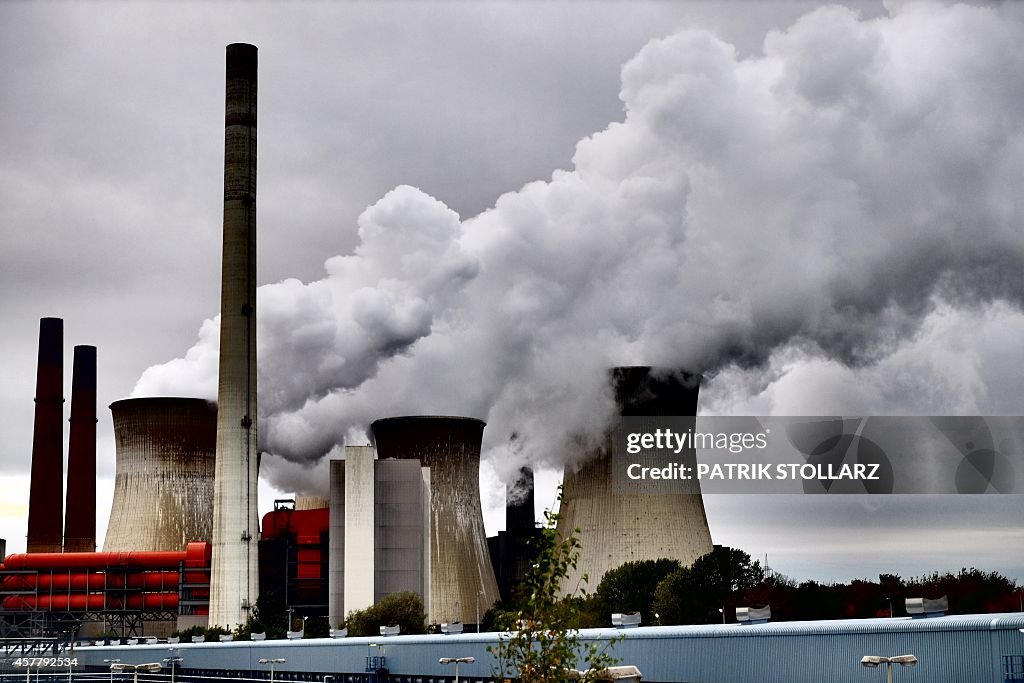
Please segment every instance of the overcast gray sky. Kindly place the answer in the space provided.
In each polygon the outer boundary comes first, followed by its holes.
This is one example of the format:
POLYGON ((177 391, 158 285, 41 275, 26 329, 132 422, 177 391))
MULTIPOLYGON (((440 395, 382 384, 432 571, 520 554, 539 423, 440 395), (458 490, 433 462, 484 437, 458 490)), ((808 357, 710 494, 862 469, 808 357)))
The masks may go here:
MULTIPOLYGON (((557 466, 574 458, 564 443, 601 423, 601 369, 612 364, 660 364, 703 369, 711 378, 702 390, 702 410, 726 414, 1023 414, 1021 354, 1024 246, 1019 189, 1024 181, 1024 28, 1018 7, 868 2, 826 7, 811 2, 341 3, 0 3, 0 336, 5 381, 0 386, 0 534, 13 552, 24 548, 38 317, 65 318, 67 396, 73 344, 95 344, 99 360, 99 539, 108 515, 115 459, 108 403, 132 394, 210 395, 215 386, 222 188, 224 45, 247 41, 259 46, 259 247, 262 441, 269 452, 261 508, 280 490, 317 492, 328 452, 359 440, 369 420, 400 413, 469 414, 488 420, 483 492, 489 533, 501 526, 501 480, 512 468, 506 445, 510 433, 530 434, 518 456, 541 467, 548 505, 557 466)), ((714 541, 742 548, 795 578, 848 578, 979 566, 1024 580, 1023 497, 706 497, 714 541)))

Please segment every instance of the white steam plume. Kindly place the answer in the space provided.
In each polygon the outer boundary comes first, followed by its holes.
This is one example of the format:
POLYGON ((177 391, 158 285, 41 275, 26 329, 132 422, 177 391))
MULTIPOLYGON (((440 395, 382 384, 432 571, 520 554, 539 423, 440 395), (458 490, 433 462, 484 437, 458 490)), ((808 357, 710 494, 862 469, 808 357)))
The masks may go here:
MULTIPOLYGON (((500 197, 493 208, 463 222, 441 202, 407 185, 392 190, 359 218, 360 244, 352 255, 328 259, 324 279, 307 284, 292 280, 259 288, 261 434, 264 449, 293 463, 312 463, 347 439, 359 440, 371 420, 397 414, 460 414, 487 419, 486 445, 497 467, 511 475, 521 461, 563 463, 571 434, 598 433, 612 407, 603 382, 611 365, 650 364, 722 373, 733 385, 744 368, 778 369, 791 349, 851 371, 877 366, 907 346, 935 311, 1002 311, 1015 317, 1024 297, 1024 246, 1019 188, 1024 187, 1024 25, 992 8, 910 4, 888 17, 863 21, 846 8, 820 8, 766 39, 763 54, 739 60, 733 47, 706 31, 688 30, 648 44, 621 71, 625 118, 577 144, 573 168, 500 197), (512 433, 520 434, 514 458, 508 443, 512 433)), ((147 369, 132 395, 215 394, 217 323, 208 320, 185 358, 147 369)), ((281 488, 303 488, 301 469, 272 459, 281 488)))

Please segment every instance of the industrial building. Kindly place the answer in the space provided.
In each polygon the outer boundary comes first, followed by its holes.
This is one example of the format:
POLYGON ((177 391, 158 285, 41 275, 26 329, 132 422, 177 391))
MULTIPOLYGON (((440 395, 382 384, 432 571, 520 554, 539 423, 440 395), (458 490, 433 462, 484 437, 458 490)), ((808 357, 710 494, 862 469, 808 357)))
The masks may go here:
POLYGON ((539 536, 539 529, 536 524, 535 517, 534 477, 532 468, 522 467, 518 471, 519 477, 506 483, 506 517, 505 530, 488 539, 488 547, 498 586, 501 600, 508 601, 513 597, 513 591, 525 577, 527 571, 533 560, 532 544, 536 542, 539 536))
MULTIPOLYGON (((862 657, 915 654, 917 665, 897 668, 896 679, 901 683, 1001 683, 1024 680, 1024 614, 985 614, 916 619, 908 618, 723 625, 588 629, 579 632, 583 643, 608 643, 611 638, 620 638, 609 650, 621 663, 638 667, 645 683, 820 683, 824 681, 850 683, 878 683, 886 678, 884 670, 863 667, 862 657)), ((461 666, 461 681, 500 681, 491 651, 501 633, 476 634, 326 639, 176 645, 180 675, 210 679, 266 677, 268 667, 258 660, 276 659, 277 680, 322 681, 327 675, 339 683, 370 681, 366 668, 372 653, 387 670, 390 682, 450 683, 454 672, 438 662, 441 657, 473 657, 476 661, 461 666)), ((157 662, 167 653, 167 644, 76 648, 76 654, 94 674, 110 671, 104 660, 116 658, 129 663, 157 662)))
POLYGON ((275 500, 274 510, 263 515, 259 548, 259 565, 260 593, 272 596, 300 616, 327 616, 328 536, 329 510, 325 507, 312 507, 300 510, 296 501, 275 500))
POLYGON ((368 608, 388 594, 407 591, 421 595, 428 620, 433 621, 430 589, 431 471, 415 460, 376 460, 373 446, 345 446, 344 459, 330 461, 330 541, 329 620, 332 626, 339 625, 350 611, 368 608))
MULTIPOLYGON (((628 494, 613 491, 612 438, 610 431, 600 448, 578 466, 566 468, 563 483, 563 500, 558 528, 563 538, 574 529, 581 545, 578 563, 561 586, 563 594, 570 594, 581 584, 585 573, 593 583, 588 587, 593 590, 604 574, 626 562, 666 558, 675 559, 686 565, 712 551, 713 546, 701 494, 654 493, 628 494)), ((614 368, 610 374, 619 416, 696 416, 700 375, 641 366, 614 368)), ((692 449, 680 457, 694 456, 692 449)))

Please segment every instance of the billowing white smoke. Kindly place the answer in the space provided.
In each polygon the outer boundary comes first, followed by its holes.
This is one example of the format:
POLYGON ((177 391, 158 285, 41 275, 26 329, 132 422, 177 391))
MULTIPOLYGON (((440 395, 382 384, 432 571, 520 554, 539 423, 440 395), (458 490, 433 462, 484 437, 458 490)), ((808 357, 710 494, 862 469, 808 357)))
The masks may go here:
MULTIPOLYGON (((486 446, 497 468, 510 474, 522 459, 540 463, 567 460, 573 435, 598 433, 612 407, 603 382, 610 365, 651 364, 722 373, 705 390, 720 406, 772 406, 722 395, 722 387, 755 396, 785 375, 793 356, 852 374, 885 366, 921 337, 922 321, 995 312, 1018 320, 1024 293, 1024 235, 1019 198, 1024 181, 1024 26, 993 9, 929 4, 905 6, 893 16, 864 22, 841 7, 815 10, 785 32, 768 35, 762 55, 739 60, 733 47, 705 31, 689 30, 649 44, 621 71, 625 119, 578 143, 573 168, 499 197, 493 209, 463 221, 440 201, 404 185, 386 195, 359 218, 360 243, 353 255, 330 258, 324 279, 307 284, 292 280, 259 288, 261 434, 265 450, 293 463, 311 463, 345 440, 363 442, 369 421, 396 414, 460 414, 487 419, 486 446), (512 432, 519 433, 515 457, 504 458, 512 432)), ((185 358, 147 369, 133 394, 216 394, 217 324, 208 320, 185 358)), ((302 469, 271 458, 280 488, 303 490, 302 469)))

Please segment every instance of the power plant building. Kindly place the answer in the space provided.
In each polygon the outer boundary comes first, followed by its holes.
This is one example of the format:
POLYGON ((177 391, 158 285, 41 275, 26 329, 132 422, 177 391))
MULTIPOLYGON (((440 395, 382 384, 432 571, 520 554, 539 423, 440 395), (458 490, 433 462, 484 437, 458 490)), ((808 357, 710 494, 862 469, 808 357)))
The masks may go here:
POLYGON ((485 422, 468 417, 409 416, 381 419, 372 423, 371 428, 379 459, 413 460, 430 469, 430 619, 432 623, 478 623, 478 618, 499 599, 499 591, 489 555, 481 508, 479 479, 481 442, 485 422))
MULTIPOLYGON (((558 528, 563 537, 576 528, 581 547, 577 565, 562 583, 563 594, 569 594, 581 583, 584 573, 589 575, 589 590, 594 590, 604 574, 626 562, 666 558, 675 559, 686 565, 714 549, 701 494, 625 494, 614 491, 610 432, 603 446, 577 469, 567 467, 564 476, 563 500, 558 528)), ((653 370, 647 366, 615 368, 610 375, 620 416, 696 416, 700 375, 653 370)))
POLYGON ((191 541, 211 541, 212 525, 217 407, 204 399, 158 397, 126 399, 114 402, 110 406, 115 431, 116 465, 113 501, 103 552, 156 551, 180 551, 191 541))
POLYGON ((372 446, 346 446, 344 460, 332 460, 330 472, 331 489, 330 506, 329 619, 332 626, 338 625, 350 611, 368 608, 387 595, 404 591, 414 592, 422 597, 428 620, 432 621, 430 597, 430 470, 411 460, 375 460, 372 446))

